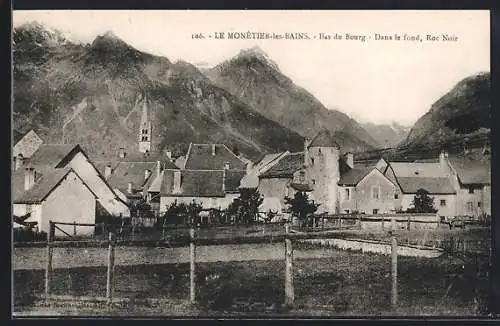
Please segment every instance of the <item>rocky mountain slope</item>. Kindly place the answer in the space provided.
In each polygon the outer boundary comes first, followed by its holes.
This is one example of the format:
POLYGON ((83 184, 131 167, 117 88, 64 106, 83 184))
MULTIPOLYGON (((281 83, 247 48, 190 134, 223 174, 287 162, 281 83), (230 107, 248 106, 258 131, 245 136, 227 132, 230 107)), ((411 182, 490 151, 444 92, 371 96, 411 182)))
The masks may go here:
POLYGON ((153 123, 153 149, 158 150, 167 149, 180 152, 184 152, 190 142, 220 142, 238 150, 249 157, 255 157, 265 152, 290 149, 299 151, 303 145, 303 137, 266 117, 225 90, 215 85, 193 65, 180 61, 174 63, 165 58, 138 51, 111 33, 99 36, 90 44, 77 43, 70 41, 60 32, 48 30, 39 24, 29 23, 14 29, 13 34, 14 68, 14 142, 33 127, 46 142, 61 143, 79 143, 91 153, 114 155, 121 146, 134 151, 137 147, 138 133, 143 103, 147 103, 153 123))
POLYGON ((475 75, 467 77, 456 84, 452 89, 433 104, 428 112, 418 120, 412 128, 406 139, 401 145, 407 147, 428 145, 464 139, 481 138, 485 136, 489 136, 491 127, 490 123, 491 97, 490 89, 491 85, 491 73, 480 73, 475 75))
POLYGON ((259 47, 243 50, 233 58, 209 69, 204 70, 205 74, 215 83, 245 103, 256 109, 261 114, 304 136, 313 137, 319 130, 327 130, 333 133, 340 132, 342 136, 339 142, 345 149, 359 151, 375 148, 381 146, 362 126, 345 114, 335 110, 329 110, 308 92, 304 89, 294 84, 292 80, 283 74, 276 63, 271 60, 259 47))
POLYGON ((380 147, 387 148, 397 146, 404 139, 406 139, 411 128, 403 126, 395 122, 388 124, 382 124, 366 123, 362 124, 363 128, 382 146, 380 147))

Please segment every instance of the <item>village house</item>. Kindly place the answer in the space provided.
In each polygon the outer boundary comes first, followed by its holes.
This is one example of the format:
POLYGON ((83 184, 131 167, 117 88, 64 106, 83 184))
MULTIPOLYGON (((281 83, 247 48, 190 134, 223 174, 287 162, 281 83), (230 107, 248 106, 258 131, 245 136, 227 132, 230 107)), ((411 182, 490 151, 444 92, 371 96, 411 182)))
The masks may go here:
POLYGON ((339 183, 340 212, 348 214, 356 212, 368 214, 387 214, 396 212, 400 208, 398 205, 400 193, 399 187, 386 177, 384 174, 389 165, 383 158, 377 161, 369 163, 365 162, 354 162, 352 168, 348 171, 342 174, 339 183))
POLYGON ((239 195, 240 182, 247 172, 247 163, 237 156, 223 144, 190 144, 189 148, 182 165, 179 167, 170 163, 156 170, 156 174, 146 186, 148 202, 157 207, 160 214, 166 212, 171 203, 188 203, 194 202, 201 204, 204 209, 226 209, 239 195))
MULTIPOLYGON (((110 215, 126 217, 131 215, 128 205, 118 197, 79 145, 41 144, 31 157, 15 170, 12 176, 13 198, 13 215, 21 216, 31 214, 29 221, 34 221, 38 222, 39 231, 48 231, 48 221, 66 222, 95 223, 96 205, 101 205, 110 215)), ((89 228, 84 232, 93 232, 93 228, 89 228)))
POLYGON ((280 211, 286 211, 285 198, 292 197, 298 190, 308 193, 310 199, 319 204, 318 213, 325 212, 333 214, 339 212, 338 184, 341 174, 349 170, 349 161, 352 161, 352 154, 345 157, 340 154, 340 149, 330 132, 319 132, 312 140, 306 139, 304 143, 304 152, 278 154, 273 157, 265 157, 269 163, 258 162, 255 166, 260 166, 263 170, 259 176, 258 190, 264 196, 264 200, 268 200, 270 206, 278 206, 280 211))
POLYGON ((34 130, 31 130, 27 133, 14 145, 12 154, 13 156, 13 170, 17 170, 21 166, 24 164, 24 161, 29 159, 36 151, 43 142, 43 141, 39 136, 34 130))
POLYGON ((457 216, 468 216, 477 218, 483 215, 491 215, 491 168, 490 157, 479 154, 452 154, 450 155, 446 152, 441 152, 438 159, 424 160, 420 160, 417 162, 426 163, 439 163, 447 175, 449 175, 453 187, 457 194, 455 212, 457 216))

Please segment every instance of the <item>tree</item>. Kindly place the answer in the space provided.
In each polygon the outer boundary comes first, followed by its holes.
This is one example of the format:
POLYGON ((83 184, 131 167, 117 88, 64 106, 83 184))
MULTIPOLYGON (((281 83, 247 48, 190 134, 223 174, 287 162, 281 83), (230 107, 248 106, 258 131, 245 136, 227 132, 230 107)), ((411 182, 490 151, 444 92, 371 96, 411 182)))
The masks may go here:
POLYGON ((256 188, 239 188, 239 197, 234 200, 228 207, 228 212, 236 216, 237 222, 242 223, 249 223, 253 222, 257 219, 258 211, 259 206, 263 203, 263 198, 260 194, 256 188))
POLYGON ((293 198, 285 198, 285 204, 289 205, 292 212, 292 215, 298 217, 301 222, 302 226, 305 226, 307 222, 307 218, 312 214, 316 212, 320 204, 315 204, 314 201, 309 200, 307 193, 303 192, 296 192, 293 198))
POLYGON ((420 188, 422 189, 418 189, 416 194, 411 204, 413 206, 408 209, 407 210, 408 213, 434 213, 438 211, 434 208, 434 198, 430 196, 429 197, 429 192, 424 189, 420 188))

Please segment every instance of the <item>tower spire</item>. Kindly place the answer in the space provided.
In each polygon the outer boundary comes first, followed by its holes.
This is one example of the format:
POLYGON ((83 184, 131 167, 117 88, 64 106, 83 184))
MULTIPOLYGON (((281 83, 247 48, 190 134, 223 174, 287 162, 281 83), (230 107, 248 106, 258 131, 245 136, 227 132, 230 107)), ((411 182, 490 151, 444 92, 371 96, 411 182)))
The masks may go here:
POLYGON ((151 152, 152 128, 152 124, 150 120, 148 109, 148 103, 147 99, 145 95, 143 95, 142 105, 142 113, 139 134, 139 151, 142 153, 151 152))

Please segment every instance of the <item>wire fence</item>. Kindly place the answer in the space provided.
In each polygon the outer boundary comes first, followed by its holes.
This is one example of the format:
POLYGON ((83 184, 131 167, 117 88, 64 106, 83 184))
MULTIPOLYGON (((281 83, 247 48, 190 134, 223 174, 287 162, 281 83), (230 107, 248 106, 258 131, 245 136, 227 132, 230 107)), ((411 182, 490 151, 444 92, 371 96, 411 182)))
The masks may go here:
MULTIPOLYGON (((419 306, 439 305, 453 309, 471 307, 470 303, 484 297, 482 287, 489 274, 491 246, 483 229, 473 230, 443 228, 439 230, 400 230, 393 228, 389 232, 368 233, 345 222, 337 217, 322 218, 333 225, 322 230, 332 233, 317 232, 323 224, 314 222, 312 226, 295 226, 289 221, 241 226, 227 225, 208 225, 201 227, 172 226, 151 238, 134 239, 108 231, 105 237, 100 235, 85 239, 74 238, 67 228, 75 228, 75 223, 63 223, 51 222, 51 231, 45 244, 43 284, 22 285, 43 288, 42 297, 49 300, 101 301, 111 303, 129 300, 150 302, 156 298, 174 298, 214 309, 241 311, 264 311, 271 306, 298 307, 321 307, 339 312, 377 313, 376 310, 393 311, 419 306), (386 244, 389 249, 384 256, 367 249, 359 251, 354 248, 334 248, 343 250, 325 250, 332 245, 309 241, 324 238, 345 239, 358 244, 364 240, 386 244), (444 250, 448 260, 400 256, 401 248, 414 245, 431 247, 434 241, 441 241, 439 249, 444 250), (56 230, 62 230, 57 238, 56 230)), ((98 225, 76 224, 77 228, 101 227, 98 225)))

